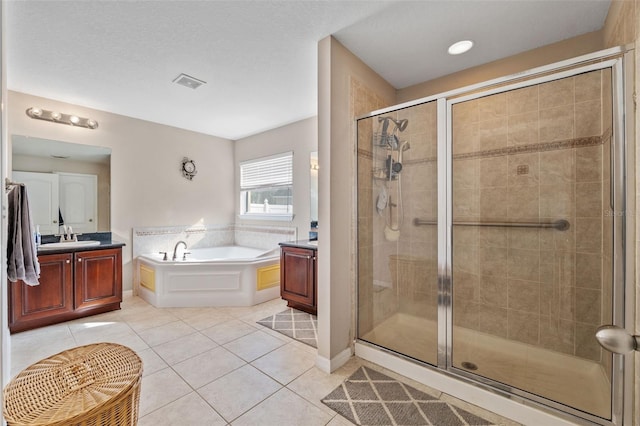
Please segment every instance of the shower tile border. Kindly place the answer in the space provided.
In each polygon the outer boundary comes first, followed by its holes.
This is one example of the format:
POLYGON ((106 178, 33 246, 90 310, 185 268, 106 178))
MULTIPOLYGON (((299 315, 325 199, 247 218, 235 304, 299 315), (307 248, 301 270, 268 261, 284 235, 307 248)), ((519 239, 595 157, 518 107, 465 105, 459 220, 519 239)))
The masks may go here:
MULTIPOLYGON (((604 144, 610 140, 612 136, 612 130, 610 128, 600 136, 593 136, 576 138, 550 142, 517 146, 458 154, 453 154, 453 160, 460 160, 495 157, 531 153, 544 152, 568 149, 592 147, 604 144)), ((422 158, 424 159, 408 160, 404 162, 404 166, 436 162, 436 157, 422 158)), ((373 159, 373 153, 364 149, 358 148, 357 153, 360 158, 373 159)))

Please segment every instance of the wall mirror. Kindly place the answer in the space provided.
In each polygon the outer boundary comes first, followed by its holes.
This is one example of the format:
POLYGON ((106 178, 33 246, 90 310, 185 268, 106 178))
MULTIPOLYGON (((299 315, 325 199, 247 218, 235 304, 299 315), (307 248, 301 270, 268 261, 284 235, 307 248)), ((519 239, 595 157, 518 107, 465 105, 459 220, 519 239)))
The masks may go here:
POLYGON ((316 231, 318 219, 318 172, 319 168, 318 161, 318 152, 316 151, 310 153, 310 215, 311 225, 312 231, 316 231))
POLYGON ((41 226, 41 234, 55 234, 61 231, 59 220, 63 220, 64 224, 73 225, 74 232, 110 232, 110 172, 111 148, 71 143, 19 135, 11 135, 12 151, 12 180, 22 183, 26 180, 41 177, 46 178, 46 183, 38 187, 27 185, 30 205, 34 222, 41 226))

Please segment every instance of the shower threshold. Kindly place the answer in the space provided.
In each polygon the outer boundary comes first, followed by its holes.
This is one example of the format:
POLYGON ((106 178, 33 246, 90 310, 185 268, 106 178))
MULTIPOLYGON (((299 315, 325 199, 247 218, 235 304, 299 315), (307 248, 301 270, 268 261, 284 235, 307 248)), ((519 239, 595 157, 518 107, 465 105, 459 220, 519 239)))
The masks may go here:
MULTIPOLYGON (((597 362, 460 327, 454 327, 453 365, 463 371, 462 363, 472 363, 477 369, 467 371, 546 398, 607 419, 611 413, 609 379, 601 365, 597 362)), ((363 340, 433 365, 437 364, 437 325, 435 321, 404 313, 395 313, 360 338, 363 340)))

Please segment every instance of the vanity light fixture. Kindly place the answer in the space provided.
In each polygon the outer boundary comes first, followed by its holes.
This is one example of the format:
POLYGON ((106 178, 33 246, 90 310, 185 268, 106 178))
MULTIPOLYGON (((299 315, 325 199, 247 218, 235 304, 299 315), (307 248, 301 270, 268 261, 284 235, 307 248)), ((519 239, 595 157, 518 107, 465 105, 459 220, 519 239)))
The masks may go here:
POLYGON ((55 111, 50 111, 35 107, 31 107, 26 110, 26 113, 30 118, 43 120, 80 127, 91 129, 95 129, 99 126, 96 120, 80 117, 79 116, 66 114, 55 111))
POLYGON ((451 55, 458 55, 464 53, 468 51, 472 48, 474 44, 473 41, 469 40, 463 40, 455 43, 451 45, 448 49, 448 53, 451 55))

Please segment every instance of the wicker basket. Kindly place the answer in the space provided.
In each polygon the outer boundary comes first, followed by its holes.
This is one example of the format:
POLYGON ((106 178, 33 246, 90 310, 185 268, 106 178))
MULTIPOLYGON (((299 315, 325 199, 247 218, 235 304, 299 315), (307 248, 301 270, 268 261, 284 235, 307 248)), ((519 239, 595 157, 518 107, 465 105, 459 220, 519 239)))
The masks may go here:
POLYGON ((132 350, 124 346, 110 343, 99 343, 71 349, 37 362, 24 370, 8 383, 4 390, 3 412, 8 425, 106 425, 136 425, 138 420, 139 395, 142 372, 142 361, 132 350))

